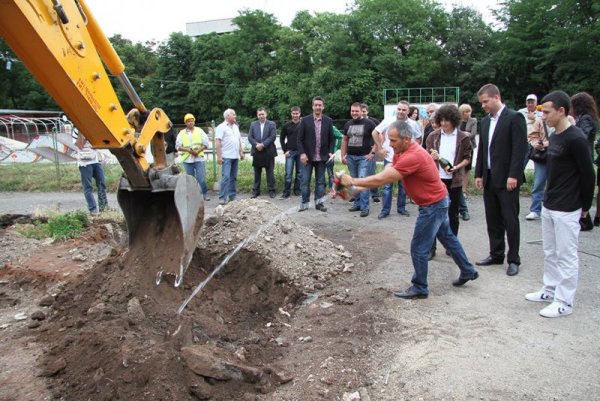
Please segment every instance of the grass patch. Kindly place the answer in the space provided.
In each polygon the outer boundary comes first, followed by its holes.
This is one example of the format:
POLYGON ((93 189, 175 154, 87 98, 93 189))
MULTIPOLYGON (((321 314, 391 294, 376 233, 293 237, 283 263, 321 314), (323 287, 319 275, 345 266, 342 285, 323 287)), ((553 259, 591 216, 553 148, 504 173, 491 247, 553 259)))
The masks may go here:
POLYGON ((38 220, 31 224, 17 226, 16 230, 26 237, 41 240, 49 237, 61 241, 79 237, 82 233, 85 227, 89 226, 89 220, 86 212, 80 210, 78 211, 70 212, 63 214, 57 214, 50 217, 46 223, 38 220))
MULTIPOLYGON (((60 164, 57 171, 56 165, 51 163, 44 163, 26 164, 20 164, 0 165, 0 192, 45 192, 78 191, 82 190, 79 171, 76 164, 60 164)), ((254 180, 254 173, 251 161, 245 160, 240 162, 238 172, 238 192, 251 194, 254 180)), ((121 165, 104 165, 107 188, 109 192, 117 192, 119 180, 123 172, 121 165)), ((276 163, 274 172, 276 185, 276 190, 278 194, 283 192, 285 177, 285 165, 281 163, 276 163)), ((215 180, 220 181, 220 166, 216 165, 216 174, 214 173, 213 164, 209 159, 206 166, 207 170, 207 186, 211 190, 215 180)), ((521 194, 530 196, 533 183, 533 170, 525 170, 526 181, 521 187, 521 194)), ((474 170, 471 169, 471 185, 467 192, 472 195, 479 195, 483 193, 474 187, 474 170)), ((333 170, 348 172, 347 166, 337 161, 333 170)), ((263 172, 262 187, 262 193, 267 193, 267 184, 263 172)), ((383 169, 383 163, 378 163, 377 168, 378 173, 383 169)), ((183 172, 183 165, 179 166, 183 172)), ((314 187, 314 176, 312 183, 314 187)))
MULTIPOLYGON (((0 192, 51 192, 72 191, 77 192, 82 190, 79 170, 76 164, 60 164, 57 171, 56 164, 48 163, 0 165, 0 192)), ((253 191, 254 173, 251 161, 245 160, 240 162, 238 172, 238 191, 242 193, 249 193, 253 191)), ((107 189, 110 192, 117 192, 119 180, 123 172, 121 165, 104 165, 107 189)), ((276 163, 274 172, 277 193, 283 193, 285 177, 285 165, 281 163, 276 163)), ((212 161, 208 161, 206 166, 207 170, 207 185, 210 190, 213 186, 215 179, 220 182, 220 166, 216 164, 216 174, 215 174, 212 161)), ((347 172, 347 168, 340 162, 336 162, 335 171, 341 170, 347 172)), ((261 183, 263 188, 262 193, 267 193, 267 184, 263 172, 263 178, 261 183)), ((183 172, 183 167, 180 163, 180 167, 183 172)), ((314 186, 314 178, 312 181, 314 186)))

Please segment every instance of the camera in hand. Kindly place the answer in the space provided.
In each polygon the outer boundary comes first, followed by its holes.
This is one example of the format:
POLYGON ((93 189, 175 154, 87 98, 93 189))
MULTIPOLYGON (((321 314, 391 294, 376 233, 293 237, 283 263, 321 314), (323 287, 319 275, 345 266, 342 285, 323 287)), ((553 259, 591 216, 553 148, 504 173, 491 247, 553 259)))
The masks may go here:
POLYGON ((453 165, 446 159, 442 157, 439 157, 438 161, 443 170, 444 170, 448 173, 450 173, 450 171, 453 167, 453 165))

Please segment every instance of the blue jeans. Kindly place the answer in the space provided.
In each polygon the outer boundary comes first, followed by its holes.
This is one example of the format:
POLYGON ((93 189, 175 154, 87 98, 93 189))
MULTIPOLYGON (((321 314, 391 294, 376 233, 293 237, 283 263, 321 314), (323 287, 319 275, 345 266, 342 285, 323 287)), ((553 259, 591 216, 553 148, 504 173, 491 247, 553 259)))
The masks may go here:
POLYGON ((237 194, 237 177, 238 171, 239 159, 223 159, 221 170, 221 177, 219 197, 220 200, 226 200, 233 201, 237 194))
POLYGON ((94 163, 86 166, 79 166, 79 169, 82 182, 83 190, 89 212, 104 211, 108 206, 104 172, 101 163, 94 163), (94 197, 92 179, 95 181, 98 195, 98 204, 94 197))
POLYGON ((186 173, 195 177, 201 187, 201 191, 204 195, 208 193, 208 189, 205 181, 206 175, 206 165, 205 161, 198 161, 191 163, 183 163, 186 173))
POLYGON ((451 254, 454 261, 458 266, 460 270, 460 278, 466 279, 473 277, 476 271, 468 259, 461 244, 450 228, 448 213, 449 203, 449 199, 447 195, 445 198, 437 202, 427 206, 420 206, 411 243, 411 257, 414 269, 414 273, 411 281, 414 287, 422 294, 428 294, 428 285, 427 281, 428 269, 428 255, 436 237, 451 254))
POLYGON ((325 179, 326 161, 308 161, 306 165, 303 166, 301 192, 301 203, 304 205, 308 205, 310 198, 310 188, 312 172, 315 171, 315 193, 314 197, 315 203, 323 203, 322 199, 325 194, 325 179))
MULTIPOLYGON (((363 178, 368 176, 371 162, 372 161, 366 160, 365 156, 346 155, 346 160, 348 164, 348 169, 351 177, 356 178, 363 178)), ((359 208, 362 211, 369 211, 369 198, 370 190, 362 190, 354 199, 354 206, 359 208)))
POLYGON ((547 168, 546 164, 534 162, 534 180, 532 192, 532 203, 530 207, 530 211, 541 215, 542 204, 546 182, 547 176, 547 168))
MULTIPOLYGON (((375 175, 376 171, 376 157, 372 157, 370 161, 369 162, 369 168, 367 174, 367 176, 375 175)), ((370 188, 370 193, 373 198, 379 197, 379 188, 372 188, 371 190, 370 188)))
POLYGON ((298 150, 290 150, 288 156, 285 161, 285 185, 283 194, 289 197, 292 185, 292 176, 295 167, 296 173, 296 177, 295 175, 293 190, 296 195, 300 191, 300 187, 302 179, 302 171, 303 169, 300 162, 300 156, 298 150))
MULTIPOLYGON (((380 213, 386 215, 390 214, 393 192, 393 187, 394 183, 393 182, 389 184, 385 184, 383 188, 382 201, 382 208, 380 213)), ((398 187, 397 210, 399 212, 406 210, 406 194, 401 181, 398 181, 398 187)), ((384 167, 391 162, 384 161, 384 167)))

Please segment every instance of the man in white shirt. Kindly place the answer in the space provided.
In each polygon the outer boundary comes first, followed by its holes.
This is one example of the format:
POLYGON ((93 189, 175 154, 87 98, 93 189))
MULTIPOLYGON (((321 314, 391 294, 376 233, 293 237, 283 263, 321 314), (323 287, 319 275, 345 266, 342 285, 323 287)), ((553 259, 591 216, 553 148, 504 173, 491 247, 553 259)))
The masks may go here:
POLYGON ((235 200, 237 193, 237 179, 239 160, 244 160, 244 153, 241 141, 241 137, 237 123, 235 110, 228 109, 223 113, 225 121, 218 125, 215 132, 217 159, 218 164, 222 166, 221 171, 221 177, 219 197, 219 204, 223 204, 235 200))
MULTIPOLYGON (((392 162, 394 154, 393 150, 390 145, 387 131, 390 125, 395 121, 404 121, 410 125, 413 135, 412 139, 419 143, 422 136, 422 127, 415 121, 408 117, 409 107, 409 103, 405 101, 400 101, 397 106, 396 116, 386 118, 376 127, 372 134, 374 140, 377 145, 378 151, 378 156, 384 158, 384 166, 392 162)), ((393 182, 383 186, 382 208, 378 216, 379 220, 385 218, 390 214, 393 190, 393 182)), ((402 215, 407 216, 411 216, 406 209, 406 195, 402 183, 398 180, 398 189, 397 212, 402 215)))

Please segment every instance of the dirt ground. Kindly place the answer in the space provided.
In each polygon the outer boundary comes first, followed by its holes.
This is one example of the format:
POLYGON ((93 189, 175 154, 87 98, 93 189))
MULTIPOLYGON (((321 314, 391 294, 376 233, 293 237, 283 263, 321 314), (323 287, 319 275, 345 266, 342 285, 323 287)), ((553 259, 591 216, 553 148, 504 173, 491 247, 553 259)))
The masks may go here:
MULTIPOLYGON (((12 227, 0 228, 0 400, 260 400, 600 400, 600 351, 598 335, 600 316, 599 229, 580 234, 580 281, 573 315, 558 319, 544 319, 537 314, 543 305, 524 301, 524 294, 541 287, 542 265, 540 221, 527 222, 522 218, 521 273, 508 278, 504 266, 480 267, 480 278, 459 289, 451 286, 459 271, 442 250, 430 264, 430 298, 410 301, 394 298, 391 291, 408 287, 412 271, 409 248, 417 207, 409 204, 410 218, 394 214, 382 221, 376 219, 380 206, 374 203, 370 217, 362 218, 348 211, 348 202, 327 200, 328 211, 293 212, 299 199, 265 201, 264 197, 257 200, 241 199, 222 208, 213 200, 206 204, 204 230, 182 288, 174 288, 171 275, 156 286, 157 262, 150 251, 154 244, 128 251, 123 224, 98 217, 81 239, 58 243, 24 239, 12 227), (239 243, 261 231, 257 237, 245 244, 179 315, 176 311, 196 286, 206 278, 239 243)), ((461 223, 459 236, 472 262, 488 255, 481 197, 470 198, 471 221, 461 223)), ((18 202, 18 195, 1 196, 0 212, 14 212, 4 200, 41 207, 54 196, 18 202)), ((529 198, 521 198, 522 217, 529 206, 529 198)), ((64 195, 63 208, 71 195, 64 195)))

